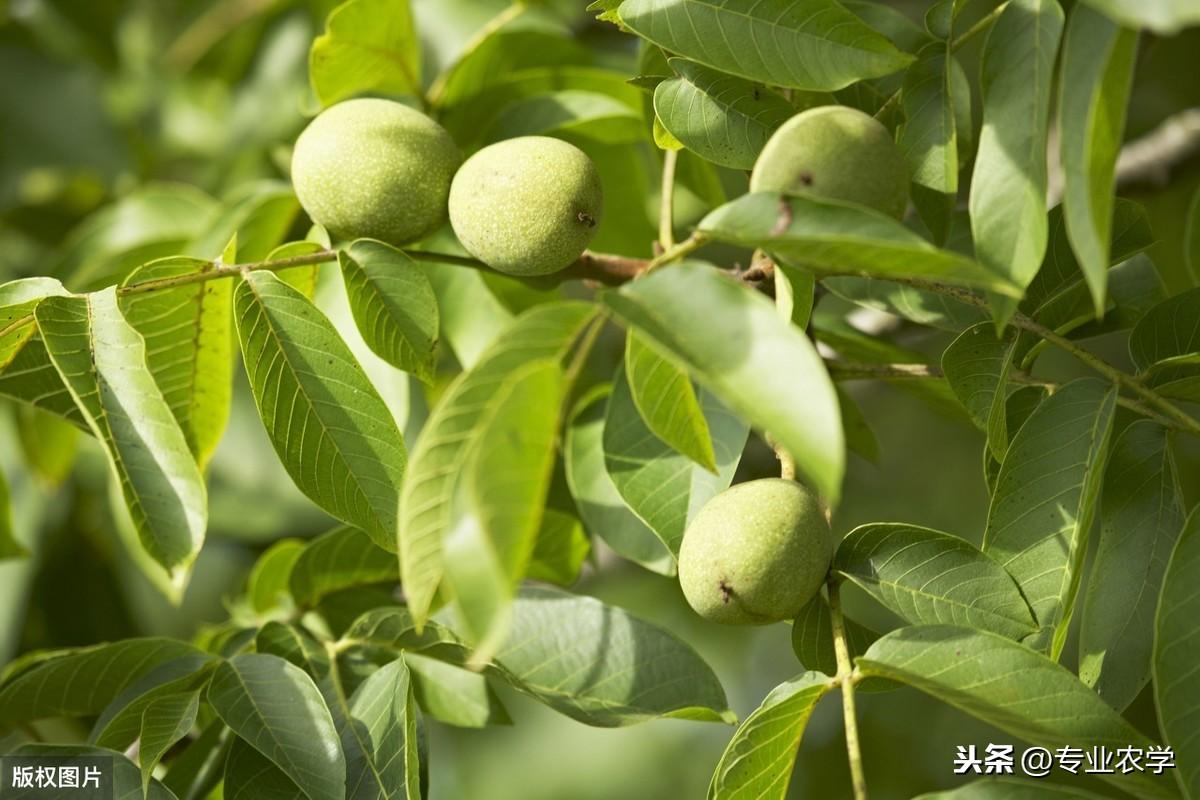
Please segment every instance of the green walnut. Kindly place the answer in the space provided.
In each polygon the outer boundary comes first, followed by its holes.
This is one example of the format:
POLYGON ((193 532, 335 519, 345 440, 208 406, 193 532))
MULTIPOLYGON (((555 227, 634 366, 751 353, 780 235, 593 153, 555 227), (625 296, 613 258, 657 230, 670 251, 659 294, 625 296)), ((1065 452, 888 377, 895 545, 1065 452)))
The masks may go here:
POLYGON ((578 259, 594 236, 602 211, 602 192, 598 169, 583 151, 564 141, 548 137, 530 136, 502 141, 482 149, 466 160, 452 182, 449 199, 450 222, 463 247, 473 256, 494 269, 507 274, 522 276, 544 275, 560 271, 578 259))
POLYGON ((297 139, 292 161, 292 178, 299 201, 312 220, 340 238, 373 238, 399 245, 418 240, 436 231, 446 220, 446 204, 453 175, 462 158, 450 134, 426 116, 400 103, 379 99, 353 99, 332 106, 315 118, 297 139))
POLYGON ((897 218, 903 217, 908 197, 908 177, 904 159, 887 129, 870 115, 848 107, 835 105, 809 109, 791 118, 771 136, 755 164, 750 181, 750 190, 801 194, 861 204, 897 218))
POLYGON ((715 496, 697 514, 685 532, 679 556, 678 573, 683 591, 691 607, 705 619, 724 624, 763 624, 795 618, 801 609, 818 593, 825 579, 832 559, 834 540, 817 496, 803 485, 777 477, 741 483, 715 496))

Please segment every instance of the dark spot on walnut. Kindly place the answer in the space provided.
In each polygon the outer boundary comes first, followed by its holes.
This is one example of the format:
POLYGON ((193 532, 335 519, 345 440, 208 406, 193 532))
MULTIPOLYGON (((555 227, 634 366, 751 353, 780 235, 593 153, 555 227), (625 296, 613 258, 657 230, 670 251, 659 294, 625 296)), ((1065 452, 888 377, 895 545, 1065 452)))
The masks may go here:
POLYGON ((805 171, 805 172, 800 173, 799 178, 802 184, 806 186, 812 186, 814 182, 814 176, 809 172, 805 171))
POLYGON ((580 211, 577 216, 578 221, 590 228, 594 228, 597 224, 594 217, 586 212, 580 211))
POLYGON ((718 581, 718 587, 722 597, 722 601, 725 605, 729 603, 733 595, 733 588, 724 577, 718 581))

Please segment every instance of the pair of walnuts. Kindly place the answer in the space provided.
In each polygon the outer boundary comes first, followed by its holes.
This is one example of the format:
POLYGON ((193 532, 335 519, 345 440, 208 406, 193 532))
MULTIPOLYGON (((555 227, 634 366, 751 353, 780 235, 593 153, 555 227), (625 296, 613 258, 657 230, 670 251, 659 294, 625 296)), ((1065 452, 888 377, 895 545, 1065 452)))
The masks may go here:
POLYGON ((458 239, 472 255, 497 271, 520 276, 544 275, 561 270, 577 259, 590 241, 601 216, 602 194, 598 171, 586 154, 567 142, 546 137, 519 137, 483 148, 463 163, 457 146, 447 131, 423 114, 397 102, 380 99, 356 99, 336 104, 318 116, 297 139, 292 162, 292 179, 301 204, 312 219, 340 238, 373 238, 399 245, 422 239, 442 227, 448 216, 458 239))
MULTIPOLYGON (((291 175, 300 201, 311 218, 339 238, 374 238, 400 245, 427 237, 449 221, 466 251, 495 270, 517 276, 546 275, 566 268, 584 252, 601 218, 603 199, 598 170, 586 154, 566 141, 540 136, 520 137, 488 145, 463 162, 455 142, 442 127, 414 109, 385 99, 355 99, 335 105, 318 116, 297 139, 291 175)), ((836 544, 818 498, 807 488, 793 481, 769 478, 736 485, 708 501, 687 528, 679 555, 679 580, 690 605, 705 618, 726 624, 761 624, 791 619, 821 590, 836 544)), ((784 124, 767 142, 750 177, 750 190, 809 195, 860 205, 900 218, 908 202, 908 179, 904 162, 887 129, 869 115, 841 105, 804 110, 784 124)))

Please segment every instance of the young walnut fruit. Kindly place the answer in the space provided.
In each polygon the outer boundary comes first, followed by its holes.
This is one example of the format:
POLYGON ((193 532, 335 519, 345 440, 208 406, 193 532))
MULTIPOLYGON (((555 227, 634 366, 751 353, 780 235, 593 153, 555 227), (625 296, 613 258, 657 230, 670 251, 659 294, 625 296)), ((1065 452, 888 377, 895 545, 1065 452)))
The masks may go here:
POLYGON ((816 495, 799 483, 777 478, 767 478, 739 484, 715 496, 704 505, 688 527, 681 545, 678 569, 681 586, 690 605, 698 614, 712 621, 727 624, 763 624, 792 619, 819 591, 827 576, 834 549, 833 536, 816 495))
POLYGON ((487 265, 503 273, 521 276, 545 275, 562 270, 579 258, 597 231, 603 204, 599 172, 589 157, 574 145, 550 137, 528 136, 502 141, 484 148, 469 158, 457 173, 450 190, 449 211, 452 228, 467 251, 487 265))
POLYGON ((312 220, 342 239, 374 238, 399 246, 428 236, 444 224, 450 183, 462 158, 453 140, 443 128, 416 110, 394 101, 378 99, 353 99, 332 106, 315 118, 297 139, 292 161, 292 179, 299 201, 312 220))
POLYGON ((750 181, 750 190, 805 195, 860 204, 897 218, 903 217, 908 197, 908 176, 904 159, 887 129, 871 116, 852 108, 834 105, 809 109, 791 118, 771 136, 757 160, 750 181))

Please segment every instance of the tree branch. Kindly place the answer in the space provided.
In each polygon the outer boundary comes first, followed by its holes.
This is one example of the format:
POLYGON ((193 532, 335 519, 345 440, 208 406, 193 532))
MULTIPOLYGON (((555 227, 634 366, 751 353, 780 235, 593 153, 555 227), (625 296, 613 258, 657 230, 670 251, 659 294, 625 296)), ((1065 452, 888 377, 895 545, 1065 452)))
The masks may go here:
POLYGON ((854 795, 855 800, 867 800, 867 791, 858 732, 854 688, 857 678, 849 653, 848 642, 840 600, 838 579, 834 576, 828 583, 830 613, 833 632, 834 648, 838 667, 836 678, 841 688, 846 745, 854 795))

